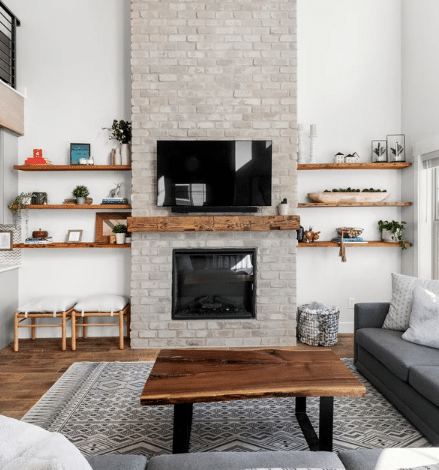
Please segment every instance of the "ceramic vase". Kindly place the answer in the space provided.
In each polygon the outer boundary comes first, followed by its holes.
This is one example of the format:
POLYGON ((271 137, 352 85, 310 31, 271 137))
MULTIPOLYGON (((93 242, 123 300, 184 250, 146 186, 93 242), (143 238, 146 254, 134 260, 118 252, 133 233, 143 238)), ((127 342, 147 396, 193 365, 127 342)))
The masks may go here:
POLYGON ((396 240, 392 239, 393 233, 390 231, 386 230, 382 230, 382 232, 381 237, 382 241, 389 242, 396 242, 394 241, 396 240))
POLYGON ((116 243, 119 244, 125 244, 126 233, 116 233, 116 243))
POLYGON ((114 165, 120 165, 122 164, 121 155, 121 150, 120 148, 116 148, 114 152, 114 165))
POLYGON ((289 205, 287 204, 279 204, 278 207, 278 211, 279 215, 288 215, 289 209, 289 205))
POLYGON ((121 144, 121 164, 124 165, 130 165, 131 161, 130 150, 129 144, 121 144))
POLYGON ((80 205, 84 205, 85 203, 85 198, 83 197, 77 197, 76 200, 77 204, 80 205))

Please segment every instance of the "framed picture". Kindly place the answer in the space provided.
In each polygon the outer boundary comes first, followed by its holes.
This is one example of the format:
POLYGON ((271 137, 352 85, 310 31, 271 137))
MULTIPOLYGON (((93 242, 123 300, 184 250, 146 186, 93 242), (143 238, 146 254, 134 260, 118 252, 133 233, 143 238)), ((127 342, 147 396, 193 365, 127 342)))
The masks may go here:
POLYGON ((86 159, 90 158, 91 154, 91 145, 87 143, 71 143, 70 146, 70 164, 73 165, 78 165, 81 158, 86 158, 86 159))
POLYGON ((67 239, 67 243, 80 243, 82 238, 83 230, 69 230, 68 233, 67 239))
POLYGON ((11 231, 3 231, 1 232, 0 233, 0 251, 12 251, 13 247, 13 232, 11 231))
POLYGON ((114 226, 118 224, 122 224, 127 225, 127 218, 131 217, 131 213, 123 213, 112 212, 108 213, 96 213, 96 218, 95 241, 97 243, 106 244, 110 244, 110 236, 113 234, 112 230, 114 226))

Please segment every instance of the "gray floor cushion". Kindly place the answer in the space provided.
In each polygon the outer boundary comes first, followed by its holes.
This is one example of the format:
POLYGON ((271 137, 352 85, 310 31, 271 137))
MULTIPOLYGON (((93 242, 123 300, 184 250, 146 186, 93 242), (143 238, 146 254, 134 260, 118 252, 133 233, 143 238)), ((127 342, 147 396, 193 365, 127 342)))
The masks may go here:
POLYGON ((241 470, 246 468, 281 467, 303 467, 341 469, 345 468, 335 453, 323 452, 299 451, 270 451, 268 452, 213 452, 172 455, 164 455, 151 458, 148 463, 147 470, 241 470))
POLYGON ((126 455, 110 454, 108 455, 86 456, 86 458, 93 470, 146 470, 147 458, 143 456, 133 455, 126 455))
POLYGON ((409 375, 409 371, 412 366, 422 365, 424 366, 439 365, 439 349, 429 348, 405 341, 401 337, 404 332, 391 330, 372 328, 365 328, 357 331, 356 336, 356 342, 376 358, 400 379, 407 382, 409 375))
POLYGON ((439 406, 439 365, 437 366, 413 366, 410 371, 409 380, 410 385, 422 395, 437 406, 439 406))

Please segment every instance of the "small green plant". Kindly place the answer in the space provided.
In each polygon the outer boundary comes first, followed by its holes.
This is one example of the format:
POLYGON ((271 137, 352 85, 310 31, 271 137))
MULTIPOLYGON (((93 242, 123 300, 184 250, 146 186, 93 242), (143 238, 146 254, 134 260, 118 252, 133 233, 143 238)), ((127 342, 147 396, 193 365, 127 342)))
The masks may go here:
POLYGON ((383 155, 386 151, 386 148, 379 143, 378 143, 377 147, 374 149, 374 153, 379 157, 383 155))
POLYGON ((284 198, 279 204, 288 204, 287 199, 288 198, 284 198))
POLYGON ((8 207, 13 213, 17 214, 21 214, 22 210, 27 209, 28 206, 33 195, 32 193, 21 193, 11 201, 9 202, 8 207))
POLYGON ((126 121, 122 120, 118 121, 113 119, 113 123, 111 128, 107 128, 103 127, 102 129, 106 129, 112 132, 111 133, 109 139, 110 140, 114 139, 118 141, 123 144, 127 144, 131 142, 132 134, 132 126, 131 122, 126 121))
POLYGON ((407 223, 404 221, 398 222, 393 220, 390 222, 381 220, 377 223, 380 231, 386 230, 392 233, 391 238, 396 242, 400 244, 402 250, 408 248, 404 245, 407 243, 403 235, 404 225, 407 223))
POLYGON ((404 149, 402 145, 400 145, 397 141, 395 147, 396 148, 391 148, 391 153, 392 151, 393 155, 397 157, 398 156, 402 153, 404 149))
POLYGON ((85 198, 89 195, 89 191, 87 187, 85 186, 78 185, 72 192, 73 196, 76 198, 85 198))
POLYGON ((113 233, 124 233, 126 234, 128 230, 127 231, 127 226, 123 224, 116 224, 112 229, 113 233))

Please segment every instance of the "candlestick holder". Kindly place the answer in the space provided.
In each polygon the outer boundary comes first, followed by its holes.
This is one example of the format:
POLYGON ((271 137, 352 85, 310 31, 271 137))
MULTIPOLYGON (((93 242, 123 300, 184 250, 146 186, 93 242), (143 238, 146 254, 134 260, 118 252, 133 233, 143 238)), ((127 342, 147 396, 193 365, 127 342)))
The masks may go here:
POLYGON ((303 128, 302 130, 298 130, 298 164, 305 164, 306 162, 305 150, 304 133, 303 128))
POLYGON ((312 163, 316 163, 316 141, 317 135, 312 135, 312 134, 309 136, 310 140, 310 158, 309 162, 312 163))

